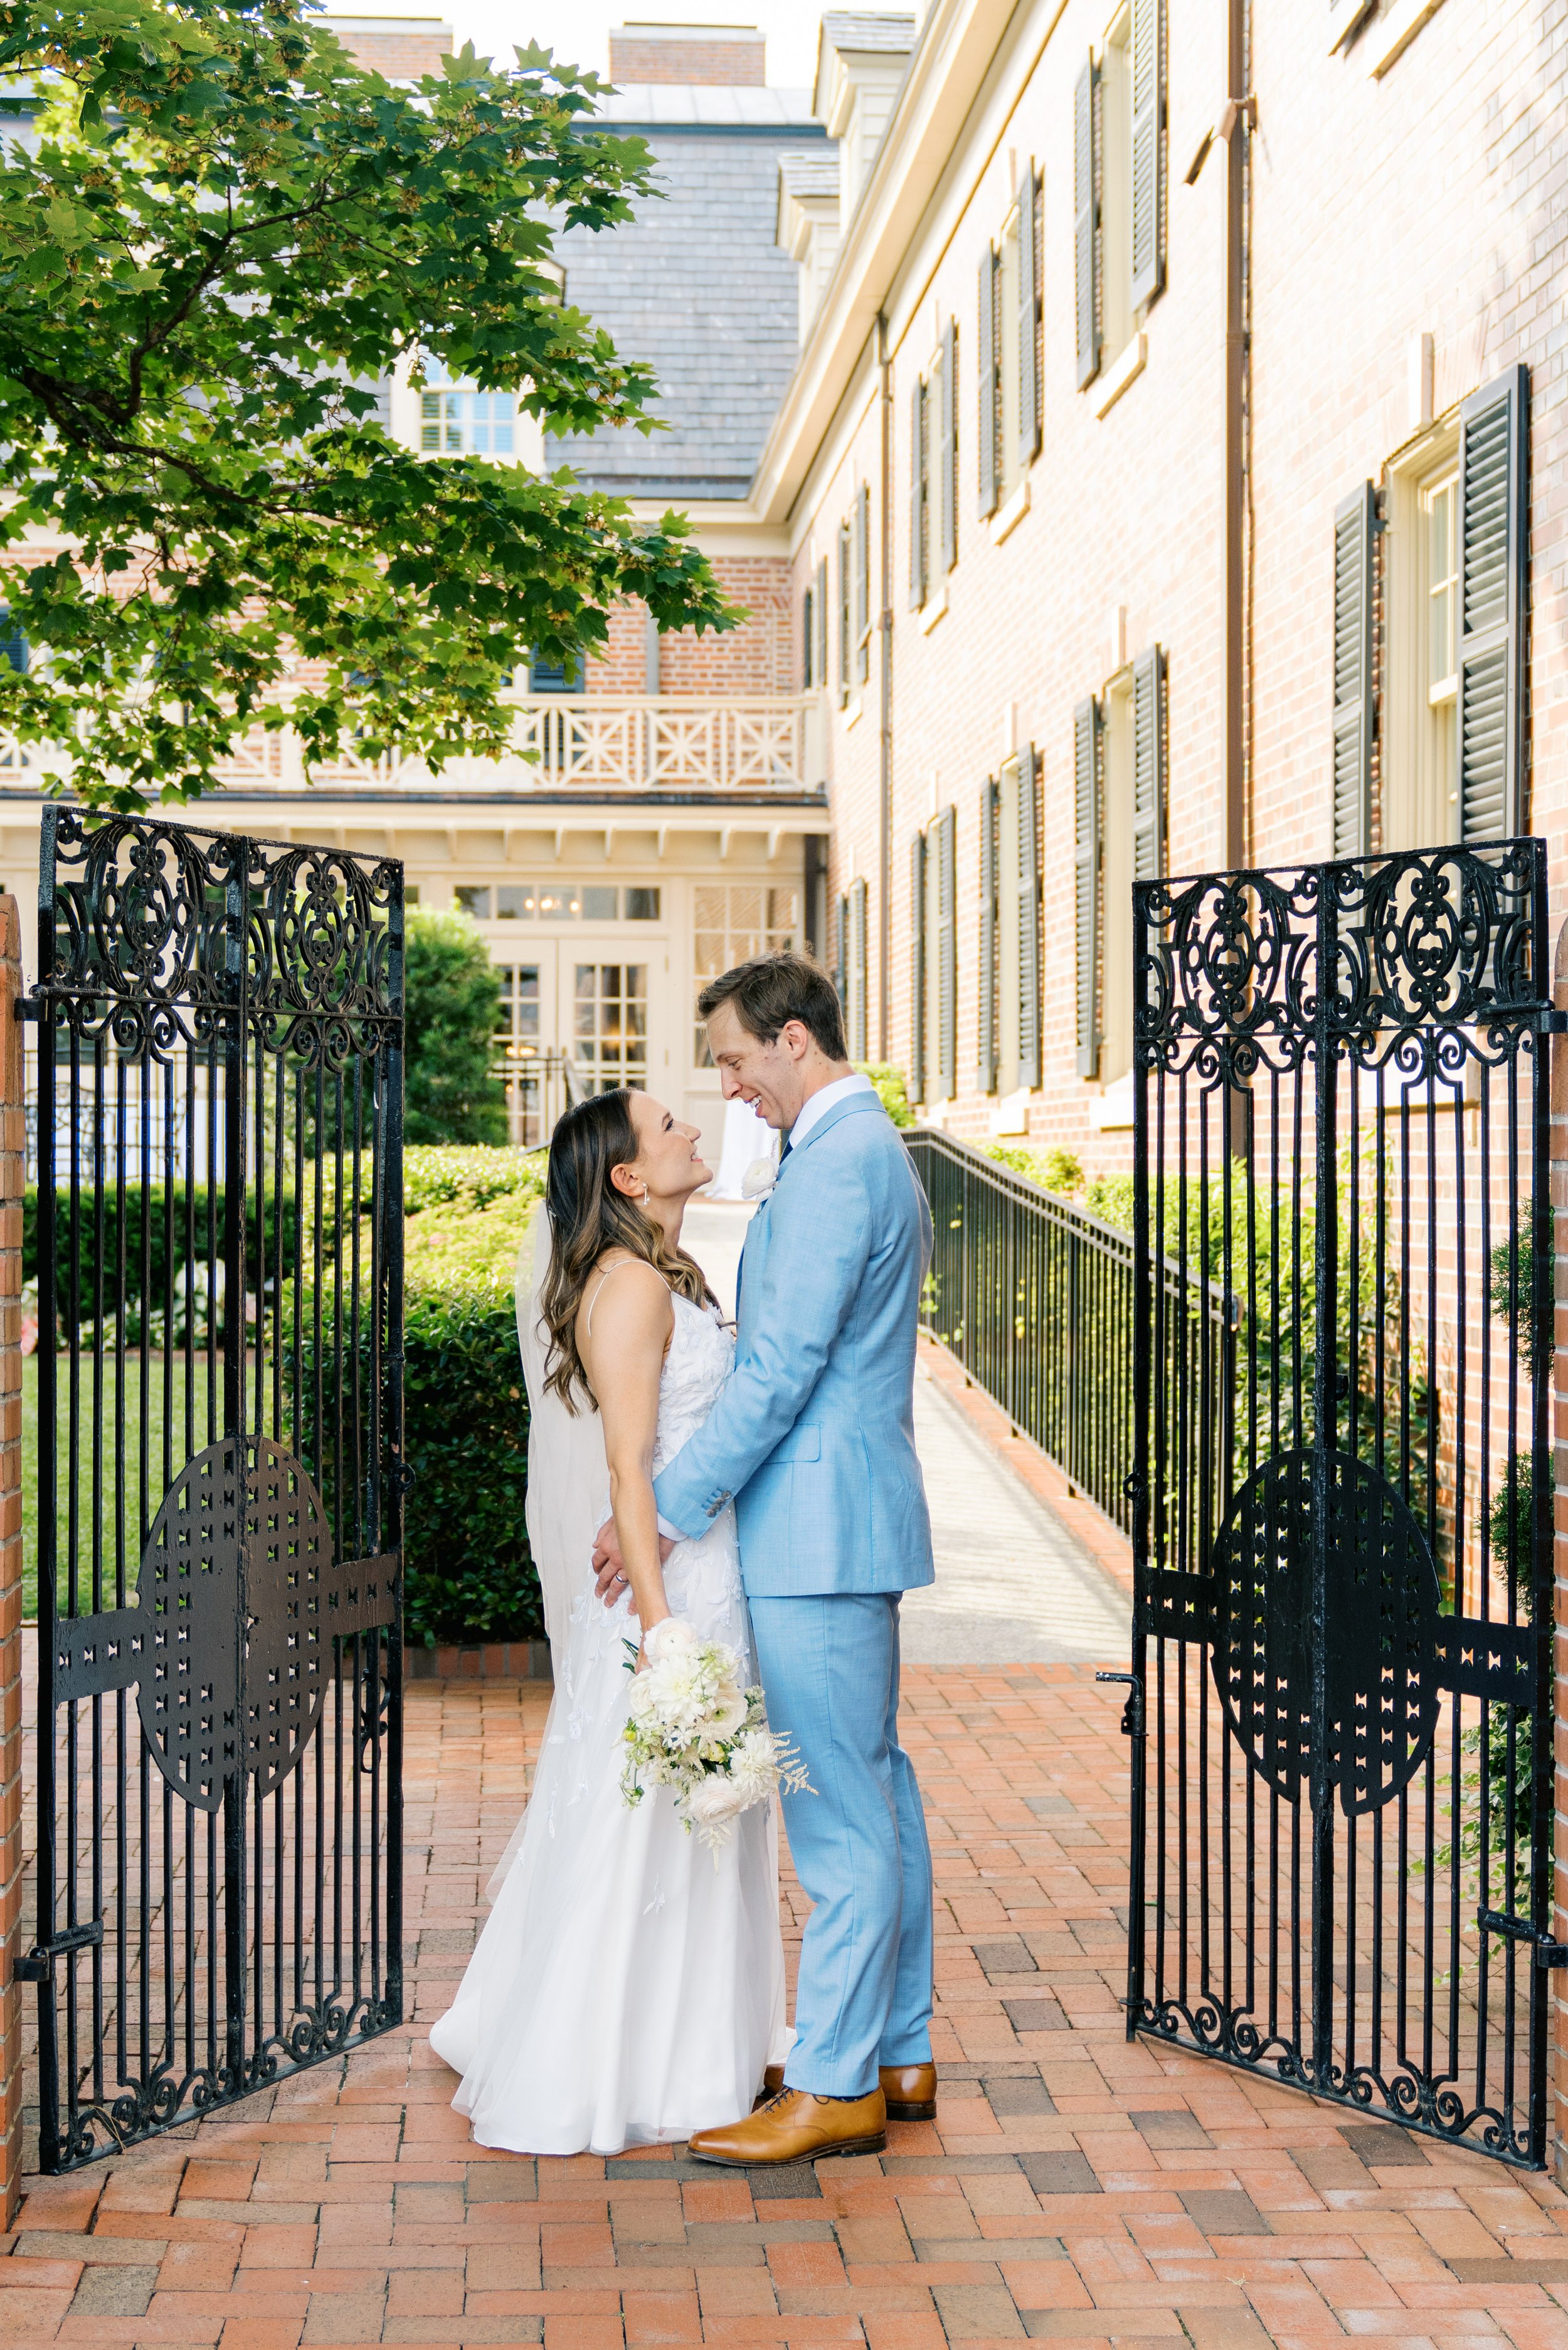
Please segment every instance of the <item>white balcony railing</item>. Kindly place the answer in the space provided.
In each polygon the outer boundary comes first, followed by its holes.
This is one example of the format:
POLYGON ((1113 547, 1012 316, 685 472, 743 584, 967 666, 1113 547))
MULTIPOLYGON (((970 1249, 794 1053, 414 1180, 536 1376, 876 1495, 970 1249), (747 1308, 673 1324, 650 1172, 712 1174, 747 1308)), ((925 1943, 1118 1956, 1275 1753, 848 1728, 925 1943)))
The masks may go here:
POLYGON ((291 730, 253 733, 219 771, 223 783, 235 791, 298 793, 311 787, 363 790, 368 797, 412 789, 556 793, 565 788, 593 795, 650 792, 763 794, 815 788, 825 780, 819 702, 812 696, 705 699, 597 694, 517 699, 511 754, 494 761, 466 757, 450 761, 438 778, 421 759, 392 754, 374 761, 348 756, 317 764, 306 778, 300 742, 291 730))

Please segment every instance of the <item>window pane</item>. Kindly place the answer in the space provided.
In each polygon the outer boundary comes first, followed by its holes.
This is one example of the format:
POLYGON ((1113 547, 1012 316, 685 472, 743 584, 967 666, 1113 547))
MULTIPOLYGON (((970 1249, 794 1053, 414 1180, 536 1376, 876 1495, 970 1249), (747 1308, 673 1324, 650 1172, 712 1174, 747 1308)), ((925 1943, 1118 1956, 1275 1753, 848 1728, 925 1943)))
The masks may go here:
POLYGON ((513 920, 533 917, 535 894, 531 885, 501 885, 496 890, 496 918, 500 920, 513 920))
POLYGON ((631 888, 627 890, 626 919, 635 920, 658 920, 660 917, 660 893, 658 888, 631 888))
POLYGON ((615 920, 618 911, 618 891, 614 887, 588 886, 580 891, 582 915, 584 919, 594 920, 615 920))
POLYGON ((490 920, 491 890, 487 886, 459 886, 454 892, 457 906, 478 920, 490 920))

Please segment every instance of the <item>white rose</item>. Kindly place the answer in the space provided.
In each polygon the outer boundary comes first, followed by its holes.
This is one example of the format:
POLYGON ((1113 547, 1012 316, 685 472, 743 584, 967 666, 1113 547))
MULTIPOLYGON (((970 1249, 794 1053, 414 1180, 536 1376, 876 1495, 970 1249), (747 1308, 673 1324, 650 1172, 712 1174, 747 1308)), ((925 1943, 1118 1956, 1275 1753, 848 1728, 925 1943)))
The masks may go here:
POLYGON ((696 1635, 691 1626, 680 1617, 669 1617, 644 1633, 643 1640, 644 1653, 651 1662, 657 1662, 678 1652, 694 1651, 698 1645, 696 1635))
POLYGON ((749 1710, 747 1695, 729 1682, 718 1693, 710 1720, 711 1735, 717 1741, 725 1742, 744 1725, 749 1710))
POLYGON ((737 1800, 736 1789, 725 1773, 711 1773, 691 1788, 684 1799, 684 1808, 694 1827, 702 1828, 726 1823, 748 1805, 737 1800))

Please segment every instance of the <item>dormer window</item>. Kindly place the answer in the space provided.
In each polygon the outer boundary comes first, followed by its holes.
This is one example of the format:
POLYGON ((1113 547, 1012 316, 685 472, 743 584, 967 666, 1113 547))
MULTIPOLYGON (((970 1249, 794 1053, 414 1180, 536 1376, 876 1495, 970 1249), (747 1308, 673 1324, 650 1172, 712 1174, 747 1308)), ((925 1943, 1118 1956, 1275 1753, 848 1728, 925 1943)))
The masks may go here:
POLYGON ((442 456, 473 454, 490 459, 514 455, 516 396, 509 391, 483 391, 453 379, 435 361, 425 368, 425 384, 421 395, 420 448, 422 454, 442 456))

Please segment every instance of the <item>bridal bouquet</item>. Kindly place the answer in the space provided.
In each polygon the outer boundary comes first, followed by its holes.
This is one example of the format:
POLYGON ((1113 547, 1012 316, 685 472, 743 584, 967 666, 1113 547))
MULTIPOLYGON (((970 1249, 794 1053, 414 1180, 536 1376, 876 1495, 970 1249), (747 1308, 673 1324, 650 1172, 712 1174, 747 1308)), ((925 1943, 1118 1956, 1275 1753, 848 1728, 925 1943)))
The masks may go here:
POLYGON ((809 1788, 804 1769, 786 1738, 767 1729, 762 1690, 743 1687, 742 1659, 733 1648, 720 1641, 701 1642, 691 1626, 673 1617, 655 1627, 643 1644, 648 1667, 633 1675, 628 1721, 623 1734, 628 1752, 620 1785, 628 1807, 639 1804, 648 1783, 675 1788, 678 1815, 714 1851, 729 1839, 735 1816, 770 1800, 780 1784, 794 1792, 809 1788))

